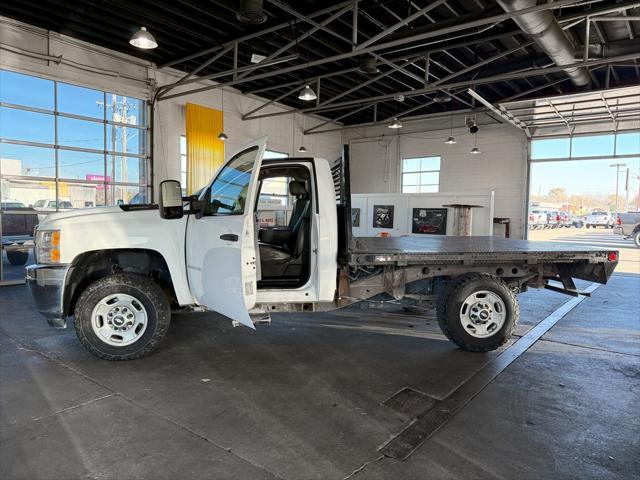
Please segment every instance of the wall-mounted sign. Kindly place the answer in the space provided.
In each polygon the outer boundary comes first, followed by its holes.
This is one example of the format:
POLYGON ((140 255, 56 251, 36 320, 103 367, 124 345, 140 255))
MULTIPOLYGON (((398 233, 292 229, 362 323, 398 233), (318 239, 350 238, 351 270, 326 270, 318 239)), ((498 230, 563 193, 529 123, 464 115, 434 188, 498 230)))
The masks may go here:
POLYGON ((394 205, 374 205, 373 210, 373 228, 384 228, 389 229, 393 228, 394 222, 394 205))
POLYGON ((445 235, 446 233, 447 217, 447 208, 413 208, 412 221, 412 233, 417 234, 430 234, 445 235))
POLYGON ((351 209, 352 223, 352 227, 360 227, 360 217, 361 209, 359 208, 353 208, 351 209))

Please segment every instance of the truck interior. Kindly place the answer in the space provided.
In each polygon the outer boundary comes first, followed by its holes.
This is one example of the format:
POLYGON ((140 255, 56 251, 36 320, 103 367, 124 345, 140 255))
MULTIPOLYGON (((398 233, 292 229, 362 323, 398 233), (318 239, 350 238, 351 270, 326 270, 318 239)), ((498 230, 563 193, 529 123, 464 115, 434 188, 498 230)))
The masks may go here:
POLYGON ((288 289, 301 287, 308 281, 310 273, 310 243, 312 202, 311 187, 311 177, 309 169, 301 165, 276 165, 262 167, 259 175, 258 196, 255 213, 258 220, 258 243, 261 272, 261 278, 258 282, 258 289, 268 289, 275 288, 288 289))

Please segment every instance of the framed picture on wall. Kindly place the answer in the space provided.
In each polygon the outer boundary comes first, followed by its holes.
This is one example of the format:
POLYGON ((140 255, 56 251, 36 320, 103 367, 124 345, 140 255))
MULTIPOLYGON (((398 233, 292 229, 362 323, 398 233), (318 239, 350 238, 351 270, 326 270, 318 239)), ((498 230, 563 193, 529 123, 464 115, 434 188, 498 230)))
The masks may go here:
POLYGON ((353 208, 351 209, 352 223, 352 227, 360 227, 360 217, 361 209, 359 208, 353 208))
POLYGON ((388 229, 393 228, 394 222, 394 205, 374 205, 373 210, 373 228, 384 228, 388 229))
POLYGON ((417 234, 425 234, 446 235, 447 215, 447 208, 413 208, 412 217, 412 233, 417 234))

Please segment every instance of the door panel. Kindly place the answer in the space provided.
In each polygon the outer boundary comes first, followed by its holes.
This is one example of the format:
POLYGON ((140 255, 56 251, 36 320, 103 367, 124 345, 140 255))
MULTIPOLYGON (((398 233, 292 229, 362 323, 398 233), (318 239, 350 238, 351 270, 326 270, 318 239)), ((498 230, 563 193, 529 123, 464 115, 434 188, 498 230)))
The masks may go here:
POLYGON ((200 199, 206 206, 201 218, 189 217, 187 225, 186 255, 188 275, 191 290, 199 304, 218 312, 249 327, 254 328, 247 310, 255 306, 257 283, 254 211, 258 175, 266 142, 266 137, 244 147, 223 166, 210 186, 204 190, 200 199))

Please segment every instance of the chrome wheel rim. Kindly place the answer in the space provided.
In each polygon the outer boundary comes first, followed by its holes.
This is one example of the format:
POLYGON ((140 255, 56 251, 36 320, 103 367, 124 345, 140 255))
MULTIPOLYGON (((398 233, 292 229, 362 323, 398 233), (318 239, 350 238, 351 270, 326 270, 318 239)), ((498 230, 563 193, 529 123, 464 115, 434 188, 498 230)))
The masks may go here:
POLYGON ((147 312, 140 300, 128 294, 118 293, 106 296, 97 303, 92 312, 91 323, 94 332, 99 339, 108 345, 120 347, 128 346, 139 340, 146 330, 148 322, 147 312))
POLYGON ((506 320, 507 314, 505 303, 499 295, 490 291, 482 290, 473 293, 464 300, 460 309, 460 320, 466 332, 476 338, 488 338, 500 331, 506 320))

